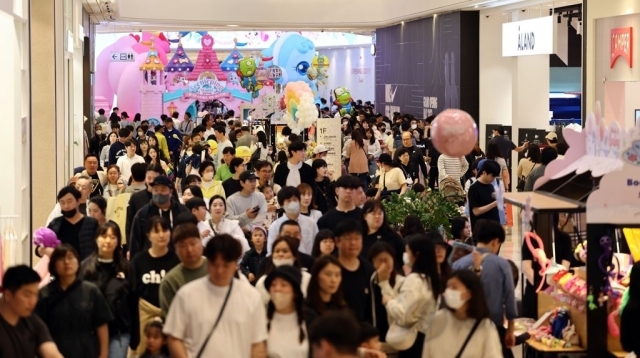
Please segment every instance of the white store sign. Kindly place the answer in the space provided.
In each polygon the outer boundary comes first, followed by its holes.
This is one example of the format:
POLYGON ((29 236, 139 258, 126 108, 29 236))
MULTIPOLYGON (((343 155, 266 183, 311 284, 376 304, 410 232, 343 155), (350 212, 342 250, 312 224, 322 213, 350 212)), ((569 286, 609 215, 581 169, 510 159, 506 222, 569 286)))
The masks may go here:
POLYGON ((547 17, 537 18, 528 20, 508 23, 503 24, 502 33, 502 54, 505 57, 552 54, 556 52, 556 27, 554 21, 555 17, 549 16, 547 17))
POLYGON ((342 150, 341 145, 342 141, 341 136, 341 118, 318 118, 316 126, 317 145, 324 145, 328 150, 327 156, 325 160, 327 163, 328 171, 332 171, 335 179, 337 179, 341 174, 341 156, 342 150))

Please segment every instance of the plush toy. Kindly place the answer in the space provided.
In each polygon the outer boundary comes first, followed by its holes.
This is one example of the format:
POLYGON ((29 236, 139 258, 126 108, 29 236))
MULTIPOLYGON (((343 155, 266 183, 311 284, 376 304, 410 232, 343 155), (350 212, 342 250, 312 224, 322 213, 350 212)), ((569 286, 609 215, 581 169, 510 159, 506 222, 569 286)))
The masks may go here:
POLYGON ((569 324, 569 313, 565 308, 561 308, 556 310, 556 315, 552 318, 551 322, 551 326, 552 334, 555 338, 562 339, 563 337, 563 332, 569 324))
POLYGON ((33 235, 34 239, 33 242, 35 245, 47 248, 53 248, 57 247, 61 243, 58 239, 55 233, 50 229, 45 227, 41 227, 35 231, 33 235))

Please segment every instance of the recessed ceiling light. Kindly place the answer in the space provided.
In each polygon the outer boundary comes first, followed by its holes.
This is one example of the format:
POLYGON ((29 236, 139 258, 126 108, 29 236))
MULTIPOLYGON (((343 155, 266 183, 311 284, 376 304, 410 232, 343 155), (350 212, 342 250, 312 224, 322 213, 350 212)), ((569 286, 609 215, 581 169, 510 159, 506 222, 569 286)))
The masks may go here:
POLYGON ((404 25, 405 23, 405 21, 401 21, 401 24, 404 25))
POLYGON ((474 8, 478 8, 479 6, 480 5, 475 5, 474 8))
POLYGON ((226 26, 230 27, 238 27, 238 25, 230 24, 226 26))

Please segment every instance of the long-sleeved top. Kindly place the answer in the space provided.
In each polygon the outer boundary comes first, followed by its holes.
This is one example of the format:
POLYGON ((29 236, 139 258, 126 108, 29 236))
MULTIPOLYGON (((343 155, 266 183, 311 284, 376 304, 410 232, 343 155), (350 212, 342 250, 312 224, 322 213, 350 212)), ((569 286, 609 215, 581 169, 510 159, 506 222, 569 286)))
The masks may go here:
POLYGON ((367 142, 368 146, 368 155, 372 155, 374 158, 378 158, 380 155, 382 153, 380 144, 378 140, 374 140, 374 143, 372 144, 369 142, 367 142))
POLYGON ((345 144, 345 155, 349 160, 348 173, 353 174, 357 174, 368 173, 369 171, 368 159, 367 155, 368 151, 368 146, 367 142, 364 142, 364 147, 360 147, 355 141, 352 140, 345 144))
MULTIPOLYGON (((315 238, 315 237, 318 232, 318 228, 315 220, 305 215, 299 214, 296 220, 300 225, 302 237, 298 250, 303 253, 311 255, 315 238)), ((284 215, 275 221, 270 225, 267 243, 267 249, 268 255, 271 255, 273 250, 273 244, 279 235, 281 224, 290 219, 285 215, 284 215)))
POLYGON ((202 238, 202 243, 204 247, 210 239, 219 234, 226 234, 230 235, 240 242, 242 248, 242 252, 244 253, 250 250, 249 244, 237 220, 223 218, 217 225, 212 220, 208 220, 198 223, 198 227, 202 237, 203 232, 209 231, 211 233, 207 236, 202 238))
MULTIPOLYGON (((423 176, 426 177, 427 173, 426 165, 423 157, 424 155, 421 149, 414 145, 411 147, 404 147, 409 150, 410 154, 410 162, 417 166, 421 171, 423 176)), ((398 150, 394 150, 394 161, 398 161, 398 150)), ((431 162, 433 164, 433 158, 431 162)))
POLYGON ((466 172, 469 166, 467 160, 463 157, 452 157, 442 153, 438 159, 437 165, 438 167, 439 181, 444 180, 447 176, 451 177, 455 179, 460 179, 466 172))
POLYGON ((409 326, 417 323, 418 332, 426 333, 432 318, 436 311, 439 305, 439 300, 434 300, 429 280, 421 274, 411 273, 406 278, 398 290, 394 290, 388 281, 383 281, 379 283, 383 295, 393 298, 384 306, 391 321, 403 326, 409 326))
POLYGON ((165 135, 161 133, 156 133, 155 135, 157 139, 158 148, 163 154, 166 159, 169 159, 170 157, 169 149, 167 139, 165 135))
POLYGON ((103 168, 109 163, 110 145, 105 145, 102 149, 99 155, 100 155, 100 164, 103 168))
MULTIPOLYGON (((476 248, 481 254, 487 254, 482 262, 482 271, 481 278, 486 296, 492 320, 496 326, 503 326, 504 316, 508 320, 514 320, 517 316, 516 302, 514 292, 514 283, 512 275, 512 271, 508 261, 490 252, 484 248, 476 248)), ((453 266, 453 270, 468 269, 473 266, 473 258, 471 253, 454 262, 453 266)))
MULTIPOLYGON (((285 161, 285 163, 276 167, 273 182, 283 187, 287 186, 287 181, 290 172, 289 163, 285 161)), ((301 161, 299 170, 300 183, 305 183, 313 187, 313 183, 315 179, 316 174, 310 165, 309 165, 301 161)), ((368 173, 368 166, 366 171, 368 173)))
MULTIPOLYGON (((171 129, 165 128, 164 133, 166 139, 169 152, 173 155, 173 159, 177 161, 182 143, 182 135, 179 130, 174 127, 171 129)), ((166 158, 169 160, 169 157, 166 158)))
POLYGON ((249 196, 245 196, 240 192, 239 192, 232 195, 227 198, 227 207, 225 215, 227 218, 239 221, 239 226, 244 227, 249 224, 255 223, 259 223, 263 220, 267 210, 267 206, 265 198, 263 194, 259 192, 252 192, 249 196), (259 208, 258 214, 255 219, 251 219, 246 215, 246 210, 258 206, 259 208))
POLYGON ((116 141, 110 146, 109 153, 109 158, 108 162, 111 166, 111 164, 116 164, 118 159, 122 156, 126 155, 126 149, 122 141, 116 141))

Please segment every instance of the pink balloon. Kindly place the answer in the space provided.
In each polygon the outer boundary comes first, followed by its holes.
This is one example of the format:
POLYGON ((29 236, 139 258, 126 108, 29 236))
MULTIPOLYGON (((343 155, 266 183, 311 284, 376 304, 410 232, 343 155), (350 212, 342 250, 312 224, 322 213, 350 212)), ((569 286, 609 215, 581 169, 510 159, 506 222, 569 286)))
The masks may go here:
POLYGON ((460 157, 469 154, 473 149, 478 137, 477 125, 473 119, 467 112, 457 109, 447 109, 439 114, 432 123, 431 128, 431 132, 432 142, 438 151, 447 155, 454 157, 460 157))

